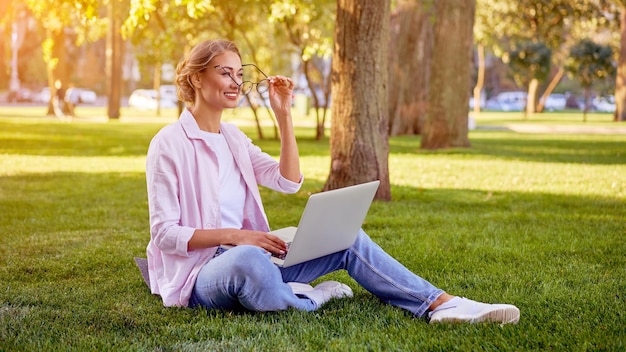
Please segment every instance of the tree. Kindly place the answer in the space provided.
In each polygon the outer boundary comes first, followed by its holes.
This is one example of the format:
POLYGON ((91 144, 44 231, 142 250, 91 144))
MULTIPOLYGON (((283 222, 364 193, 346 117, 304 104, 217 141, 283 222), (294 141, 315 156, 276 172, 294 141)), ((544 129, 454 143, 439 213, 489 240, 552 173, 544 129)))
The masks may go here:
POLYGON ((120 119, 122 80, 122 66, 124 51, 124 40, 121 33, 123 21, 123 14, 125 9, 125 5, 122 0, 109 0, 107 5, 108 25, 108 31, 106 40, 107 44, 106 65, 107 89, 108 102, 107 107, 107 114, 109 119, 120 119))
POLYGON ((310 93, 316 117, 316 139, 320 139, 324 136, 326 115, 330 100, 330 72, 329 67, 332 50, 332 29, 334 13, 336 6, 335 0, 302 0, 298 1, 288 0, 282 0, 272 2, 270 20, 279 22, 285 30, 287 39, 296 49, 301 62, 301 68, 306 79, 307 88, 310 93))
POLYGON ((578 80, 584 89, 584 96, 585 106, 583 112, 583 121, 586 121, 586 115, 588 111, 591 88, 596 81, 610 77, 614 73, 613 58, 613 53, 611 47, 597 44, 590 40, 582 40, 579 44, 573 47, 570 52, 570 56, 566 64, 565 69, 571 77, 578 80))
MULTIPOLYGON (((102 33, 101 21, 98 17, 98 10, 100 6, 99 0, 84 0, 80 1, 62 0, 27 0, 23 2, 45 30, 46 38, 42 44, 43 57, 47 67, 47 80, 51 93, 55 92, 55 81, 59 81, 65 88, 69 85, 72 62, 68 59, 67 42, 73 39, 79 42, 100 37, 102 33)), ((52 98, 48 105, 48 115, 55 115, 52 98)))
MULTIPOLYGON (((268 20, 270 12, 270 4, 260 0, 216 0, 209 2, 201 0, 163 0, 158 8, 151 2, 134 2, 124 25, 125 32, 128 36, 141 31, 134 41, 136 45, 151 48, 157 43, 158 47, 162 52, 151 56, 151 65, 156 65, 156 57, 165 60, 173 60, 177 63, 181 58, 181 42, 185 51, 194 45, 209 38, 221 37, 236 42, 241 52, 243 62, 253 62, 262 67, 285 67, 283 55, 271 55, 277 52, 285 52, 285 45, 283 41, 273 40, 271 34, 274 29, 268 20), (161 28, 167 28, 167 33, 161 28)), ((265 105, 250 96, 244 97, 252 110, 257 126, 259 138, 264 139, 259 115, 260 108, 265 105)), ((270 107, 264 106, 274 125, 274 135, 278 136, 277 126, 270 107)))
MULTIPOLYGON (((545 89, 539 102, 543 102, 556 86, 564 74, 563 66, 570 47, 580 39, 581 32, 587 36, 593 26, 606 28, 611 25, 603 9, 606 5, 606 0, 553 0, 549 1, 529 0, 478 0, 477 21, 475 28, 475 34, 478 44, 482 44, 493 51, 496 56, 501 57, 506 53, 512 51, 522 43, 529 42, 543 42, 552 52, 552 63, 557 69, 546 89, 545 89)), ((528 111, 535 112, 535 104, 528 104, 528 111)), ((536 110, 543 109, 540 103, 536 110)))
POLYGON ((331 109, 332 121, 330 141, 331 170, 323 190, 328 190, 379 179, 381 183, 375 199, 390 200, 391 196, 388 168, 387 90, 387 53, 389 0, 338 0, 332 67, 332 102, 331 109))
POLYGON ((435 5, 435 16, 433 57, 430 68, 431 72, 428 109, 422 132, 421 147, 425 149, 434 149, 454 147, 466 147, 470 145, 468 137, 468 106, 470 86, 470 68, 473 39, 472 29, 474 21, 475 1, 436 0, 435 5))
POLYGON ((617 71, 615 95, 616 107, 614 118, 615 121, 626 121, 626 0, 614 0, 619 9, 620 39, 620 43, 619 54, 617 64, 617 71))
POLYGON ((524 42, 518 44, 516 48, 512 50, 504 56, 503 60, 511 66, 516 83, 520 86, 527 86, 528 90, 526 108, 526 117, 534 112, 535 103, 540 81, 544 81, 549 74, 552 54, 550 49, 544 44, 540 42, 524 42))
POLYGON ((407 134, 419 134, 425 117, 428 100, 430 69, 424 69, 430 66, 432 56, 433 34, 432 14, 433 8, 432 1, 399 0, 397 6, 392 12, 390 20, 389 59, 389 128, 391 136, 407 134))

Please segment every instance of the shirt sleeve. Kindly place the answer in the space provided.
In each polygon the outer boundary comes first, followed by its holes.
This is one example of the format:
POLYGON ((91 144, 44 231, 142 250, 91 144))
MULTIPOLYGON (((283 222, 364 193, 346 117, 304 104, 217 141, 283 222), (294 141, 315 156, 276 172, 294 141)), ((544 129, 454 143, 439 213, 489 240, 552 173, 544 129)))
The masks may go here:
POLYGON ((292 194, 298 192, 302 185, 304 180, 305 179, 301 173, 299 182, 294 182, 282 176, 280 170, 279 162, 268 154, 262 151, 258 146, 254 145, 248 137, 246 136, 247 148, 255 175, 258 184, 283 193, 292 194))
POLYGON ((146 162, 146 174, 148 199, 150 215, 150 227, 151 237, 155 245, 165 254, 173 254, 183 256, 188 256, 188 243, 196 229, 190 227, 180 226, 181 210, 179 199, 179 183, 176 173, 175 158, 165 142, 157 136, 150 144, 146 162))

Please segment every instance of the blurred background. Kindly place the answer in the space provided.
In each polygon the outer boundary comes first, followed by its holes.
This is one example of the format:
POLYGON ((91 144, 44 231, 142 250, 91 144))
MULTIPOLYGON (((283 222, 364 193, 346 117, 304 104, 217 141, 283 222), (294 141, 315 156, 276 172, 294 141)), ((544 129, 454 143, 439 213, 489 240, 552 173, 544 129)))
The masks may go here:
MULTIPOLYGON (((226 38, 236 41, 242 51, 244 62, 253 62, 270 74, 278 73, 290 75, 297 81, 295 103, 300 110, 315 108, 327 109, 331 103, 330 76, 335 21, 336 1, 320 0, 243 1, 169 0, 156 1, 106 0, 1 0, 0 9, 0 104, 49 105, 49 115, 54 113, 54 98, 64 99, 69 106, 118 104, 146 111, 178 106, 173 78, 176 64, 195 43, 210 38, 226 38)), ((621 0, 565 0, 545 1, 477 0, 473 23, 473 61, 466 63, 471 66, 471 79, 469 109, 501 111, 560 111, 568 109, 613 113, 616 108, 615 94, 624 7, 621 0)), ((391 1, 389 56, 390 93, 400 89, 408 90, 413 100, 419 102, 428 90, 428 75, 433 28, 429 28, 432 1, 391 1)), ((242 105, 264 106, 265 98, 254 94, 242 100, 242 105)), ((391 116, 399 113, 398 103, 390 99, 391 116)))

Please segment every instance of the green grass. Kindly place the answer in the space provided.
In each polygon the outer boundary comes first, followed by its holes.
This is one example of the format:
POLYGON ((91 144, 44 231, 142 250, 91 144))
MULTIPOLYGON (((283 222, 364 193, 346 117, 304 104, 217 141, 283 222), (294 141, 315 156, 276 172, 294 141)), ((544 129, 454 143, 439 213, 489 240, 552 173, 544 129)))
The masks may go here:
MULTIPOLYGON (((526 134, 497 130, 477 130, 470 133, 472 148, 433 152, 419 150, 419 137, 392 138, 389 162, 393 201, 373 203, 364 228, 386 250, 412 270, 451 293, 485 301, 517 304, 523 316, 517 326, 481 325, 431 325, 396 308, 385 305, 356 285, 343 271, 329 277, 352 285, 356 297, 332 302, 315 312, 239 313, 163 307, 159 299, 148 292, 131 258, 144 255, 149 236, 144 164, 149 139, 173 116, 158 118, 137 113, 131 122, 95 122, 79 117, 72 124, 41 117, 40 109, 3 109, 0 113, 0 351, 105 350, 195 351, 266 350, 272 349, 289 351, 492 350, 623 351, 626 344, 626 134, 526 134)), ((297 195, 284 195, 261 189, 272 228, 295 224, 309 193, 320 191, 329 169, 328 141, 315 142, 310 128, 297 129, 306 183, 297 195)), ((480 118, 479 124, 493 125, 495 121, 517 121, 515 116, 505 114, 480 118)), ((278 151, 277 140, 258 141, 272 155, 278 151)), ((589 125, 603 126, 608 115, 599 115, 589 125)), ((84 110, 82 115, 104 116, 102 110, 84 110)), ((246 126, 244 130, 255 138, 255 128, 246 126)), ((533 123, 552 124, 547 118, 533 123)), ((232 118, 246 119, 245 113, 232 118)))

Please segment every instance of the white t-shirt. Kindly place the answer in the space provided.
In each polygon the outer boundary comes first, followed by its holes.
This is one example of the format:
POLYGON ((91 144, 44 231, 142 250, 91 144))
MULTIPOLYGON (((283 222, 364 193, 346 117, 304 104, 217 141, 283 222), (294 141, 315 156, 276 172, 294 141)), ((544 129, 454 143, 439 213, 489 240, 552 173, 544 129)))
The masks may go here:
POLYGON ((222 228, 234 228, 241 229, 243 222, 243 211, 245 200, 245 185, 240 171, 235 163, 234 158, 222 133, 210 133, 202 130, 203 137, 216 153, 218 157, 218 161, 220 184, 220 192, 219 199, 221 215, 222 228))

